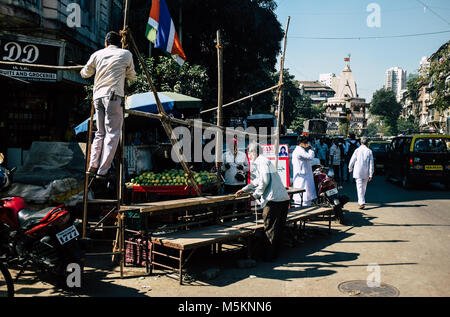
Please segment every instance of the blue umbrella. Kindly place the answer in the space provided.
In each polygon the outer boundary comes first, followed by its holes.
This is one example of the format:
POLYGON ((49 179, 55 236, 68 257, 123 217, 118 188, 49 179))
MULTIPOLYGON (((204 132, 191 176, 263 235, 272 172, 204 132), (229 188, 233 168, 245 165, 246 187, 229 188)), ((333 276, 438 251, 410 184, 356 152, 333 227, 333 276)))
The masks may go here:
MULTIPOLYGON (((201 108, 201 100, 193 97, 171 92, 158 92, 158 96, 164 109, 168 114, 172 114, 176 117, 180 117, 180 113, 178 110, 185 108, 201 108)), ((158 113, 156 101, 152 92, 137 94, 127 97, 125 104, 125 109, 130 110, 140 111, 148 113, 158 113)), ((89 117, 75 128, 75 133, 77 134, 88 131, 88 127, 90 119, 89 117)), ((96 115, 94 115, 94 122, 96 119, 96 115)))

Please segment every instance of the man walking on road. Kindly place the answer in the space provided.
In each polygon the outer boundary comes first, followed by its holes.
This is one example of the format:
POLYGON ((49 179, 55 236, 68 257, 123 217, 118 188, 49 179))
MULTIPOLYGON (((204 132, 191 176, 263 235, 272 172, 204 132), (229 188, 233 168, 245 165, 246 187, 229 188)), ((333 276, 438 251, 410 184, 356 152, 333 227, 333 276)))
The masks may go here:
POLYGON ((359 208, 364 210, 365 206, 365 196, 367 185, 367 183, 371 181, 374 171, 374 163, 372 151, 367 147, 368 139, 367 137, 362 137, 361 142, 361 146, 357 149, 354 152, 349 163, 349 170, 350 174, 353 170, 353 176, 356 180, 358 199, 359 208))
MULTIPOLYGON (((350 134, 350 140, 345 142, 345 147, 344 151, 345 153, 345 157, 347 168, 349 165, 350 160, 353 155, 354 151, 360 146, 360 144, 356 139, 355 134, 351 133, 353 134, 350 134)), ((350 173, 347 173, 346 181, 349 182, 350 177, 350 173)))
POLYGON ((125 78, 130 80, 134 80, 136 76, 132 54, 127 50, 119 48, 121 44, 121 36, 115 32, 110 32, 106 35, 105 42, 105 48, 94 53, 89 60, 80 73, 83 78, 89 78, 95 74, 93 93, 93 100, 97 118, 97 131, 93 142, 88 173, 93 176, 96 175, 97 178, 104 179, 111 166, 118 144, 123 122, 123 113, 122 102, 124 95, 125 78))

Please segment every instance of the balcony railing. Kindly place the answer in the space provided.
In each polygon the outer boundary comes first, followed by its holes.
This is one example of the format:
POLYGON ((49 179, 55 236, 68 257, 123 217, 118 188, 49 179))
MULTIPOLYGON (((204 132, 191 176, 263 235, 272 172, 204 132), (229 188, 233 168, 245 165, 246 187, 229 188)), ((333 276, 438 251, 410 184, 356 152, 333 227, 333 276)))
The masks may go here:
POLYGON ((0 3, 8 5, 10 5, 23 8, 31 11, 36 13, 40 11, 42 6, 41 3, 42 0, 0 0, 0 3))

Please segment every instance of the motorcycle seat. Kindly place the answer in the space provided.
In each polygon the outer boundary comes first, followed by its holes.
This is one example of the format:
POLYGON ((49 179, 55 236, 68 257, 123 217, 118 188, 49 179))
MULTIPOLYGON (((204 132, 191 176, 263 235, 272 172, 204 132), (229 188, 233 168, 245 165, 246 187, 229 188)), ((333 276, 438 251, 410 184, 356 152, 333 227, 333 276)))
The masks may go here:
POLYGON ((51 207, 36 211, 24 209, 22 210, 18 213, 18 220, 20 228, 26 230, 30 229, 35 226, 51 211, 55 207, 51 207))

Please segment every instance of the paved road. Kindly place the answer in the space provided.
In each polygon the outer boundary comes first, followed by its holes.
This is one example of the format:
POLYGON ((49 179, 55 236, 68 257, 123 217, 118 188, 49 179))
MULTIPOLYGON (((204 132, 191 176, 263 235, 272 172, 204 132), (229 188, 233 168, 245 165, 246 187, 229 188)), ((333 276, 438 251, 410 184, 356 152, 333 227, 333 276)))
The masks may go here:
MULTIPOLYGON (((357 207, 355 184, 344 184, 344 191, 352 201, 346 205, 348 222, 345 226, 334 223, 331 236, 323 229, 311 227, 304 242, 297 247, 285 248, 280 258, 274 263, 258 262, 255 268, 240 269, 236 267, 236 255, 230 254, 217 257, 206 256, 195 259, 196 266, 192 275, 212 267, 221 269, 218 277, 208 281, 196 281, 180 287, 177 281, 166 276, 135 277, 142 269, 127 269, 127 278, 120 280, 118 272, 109 272, 107 264, 89 262, 83 292, 78 296, 161 296, 165 297, 180 296, 186 297, 207 296, 260 296, 264 297, 293 296, 349 296, 338 290, 338 285, 343 282, 355 280, 365 280, 373 271, 368 271, 368 264, 377 264, 369 268, 379 268, 380 281, 393 286, 400 291, 400 296, 450 296, 450 200, 450 193, 437 184, 411 190, 404 190, 398 185, 386 182, 381 175, 368 185, 367 208, 362 212, 357 207)), ((51 284, 38 282, 32 273, 28 272, 16 286, 18 296, 47 296, 68 295, 54 289, 51 284)))

